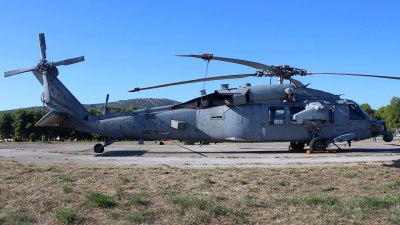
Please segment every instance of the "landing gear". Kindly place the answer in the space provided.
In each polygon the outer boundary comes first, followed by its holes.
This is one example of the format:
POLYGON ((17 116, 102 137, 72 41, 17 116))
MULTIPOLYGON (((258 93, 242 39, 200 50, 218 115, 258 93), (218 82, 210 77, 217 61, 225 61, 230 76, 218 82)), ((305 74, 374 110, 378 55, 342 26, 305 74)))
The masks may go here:
POLYGON ((101 144, 96 144, 94 147, 94 152, 97 153, 103 153, 104 151, 104 146, 101 144))
POLYGON ((304 149, 305 143, 306 142, 290 142, 290 148, 293 150, 300 150, 304 149))
POLYGON ((96 144, 94 147, 94 152, 100 154, 98 153, 102 153, 104 152, 104 148, 110 145, 119 139, 110 139, 112 140, 105 141, 104 145, 100 144, 96 144))
POLYGON ((327 146, 326 147, 326 143, 322 138, 318 137, 317 137, 312 140, 311 141, 309 145, 310 146, 310 150, 313 151, 323 151, 325 150, 327 146))

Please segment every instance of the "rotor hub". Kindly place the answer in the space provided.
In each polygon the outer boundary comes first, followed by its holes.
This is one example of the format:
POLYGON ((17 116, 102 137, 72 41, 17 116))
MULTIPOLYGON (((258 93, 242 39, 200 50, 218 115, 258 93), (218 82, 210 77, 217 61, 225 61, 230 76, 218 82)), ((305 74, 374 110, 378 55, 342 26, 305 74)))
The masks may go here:
POLYGON ((281 77, 285 79, 289 79, 290 80, 292 76, 296 75, 305 76, 307 73, 307 71, 303 69, 294 68, 287 65, 284 65, 280 66, 269 66, 272 68, 268 70, 265 70, 265 76, 272 77, 276 76, 277 77, 281 77))

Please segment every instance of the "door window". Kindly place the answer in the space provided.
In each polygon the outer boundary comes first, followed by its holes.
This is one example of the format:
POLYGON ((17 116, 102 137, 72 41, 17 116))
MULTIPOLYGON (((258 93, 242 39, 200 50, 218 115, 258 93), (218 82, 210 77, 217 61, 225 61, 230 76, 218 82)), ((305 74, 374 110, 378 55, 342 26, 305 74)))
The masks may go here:
POLYGON ((280 125, 284 124, 284 120, 285 116, 284 109, 283 107, 270 107, 269 110, 269 124, 273 125, 277 124, 281 124, 280 125))

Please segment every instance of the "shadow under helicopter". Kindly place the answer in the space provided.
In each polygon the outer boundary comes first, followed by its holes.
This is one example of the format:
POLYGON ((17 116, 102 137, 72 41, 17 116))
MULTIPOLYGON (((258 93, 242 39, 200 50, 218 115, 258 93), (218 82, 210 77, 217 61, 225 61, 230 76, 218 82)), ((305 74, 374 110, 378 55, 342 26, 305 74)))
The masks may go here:
POLYGON ((109 151, 99 154, 94 155, 94 157, 137 157, 142 156, 148 152, 147 150, 134 150, 130 151, 124 150, 117 150, 113 151, 109 151))
MULTIPOLYGON (((202 149, 197 150, 197 151, 192 148, 183 146, 178 146, 188 151, 181 152, 183 151, 166 151, 152 152, 148 150, 117 150, 107 151, 103 153, 94 155, 97 157, 136 157, 148 155, 149 156, 160 156, 167 157, 168 155, 172 156, 177 155, 181 155, 186 156, 196 154, 202 157, 207 157, 215 155, 223 155, 226 157, 235 157, 235 154, 238 154, 244 157, 248 154, 253 154, 270 156, 272 154, 305 154, 307 150, 306 149, 302 150, 293 149, 289 151, 287 150, 266 150, 258 148, 238 148, 238 150, 224 151, 198 151, 202 149)), ((375 153, 380 154, 400 154, 400 144, 387 144, 394 148, 386 149, 357 148, 346 148, 341 150, 336 148, 329 148, 333 153, 327 153, 324 151, 315 152, 312 154, 350 154, 354 153, 371 154, 375 153)), ((400 166, 400 158, 398 163, 400 166)))

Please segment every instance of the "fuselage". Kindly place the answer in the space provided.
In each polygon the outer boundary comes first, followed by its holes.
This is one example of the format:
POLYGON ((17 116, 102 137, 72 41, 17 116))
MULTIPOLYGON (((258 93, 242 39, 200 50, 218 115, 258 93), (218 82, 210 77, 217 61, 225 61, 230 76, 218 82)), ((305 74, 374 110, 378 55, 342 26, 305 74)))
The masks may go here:
POLYGON ((251 86, 234 89, 224 90, 177 105, 157 108, 133 111, 120 114, 91 117, 92 122, 91 129, 96 128, 95 133, 116 138, 155 139, 164 139, 219 142, 232 141, 255 142, 269 142, 284 141, 309 142, 313 137, 317 136, 327 140, 332 139, 344 134, 354 133, 352 140, 360 140, 383 134, 384 130, 383 124, 369 117, 354 101, 341 99, 337 96, 309 88, 305 88, 297 93, 295 101, 289 98, 286 90, 294 86, 288 85, 267 85, 251 87, 251 86), (239 98, 240 104, 235 104, 234 100, 239 98))

